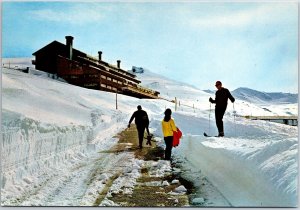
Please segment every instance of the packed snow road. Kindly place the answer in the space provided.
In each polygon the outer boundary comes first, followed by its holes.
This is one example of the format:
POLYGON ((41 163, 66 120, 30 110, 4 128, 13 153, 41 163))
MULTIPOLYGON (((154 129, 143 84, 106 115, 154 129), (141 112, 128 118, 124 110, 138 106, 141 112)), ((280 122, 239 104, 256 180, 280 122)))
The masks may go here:
POLYGON ((128 159, 123 156, 116 156, 112 154, 102 154, 100 153, 98 157, 87 159, 83 162, 65 171, 61 170, 50 179, 45 184, 40 190, 34 193, 29 194, 20 205, 23 206, 81 206, 87 205, 92 206, 95 200, 91 199, 82 199, 88 195, 86 195, 87 190, 91 187, 90 185, 98 178, 100 178, 96 176, 105 172, 110 172, 114 174, 119 173, 122 167, 128 159), (91 200, 91 203, 87 202, 91 200))
MULTIPOLYGON (((93 156, 85 157, 84 156, 74 160, 73 164, 68 164, 63 167, 58 168, 53 171, 49 171, 40 175, 39 182, 34 183, 34 188, 30 187, 26 190, 21 189, 25 192, 21 197, 17 197, 17 199, 9 199, 2 204, 6 204, 18 206, 93 206, 100 192, 102 192, 107 186, 108 181, 122 172, 125 167, 130 163, 133 158, 131 155, 125 154, 95 153, 93 156)), ((33 185, 32 180, 28 180, 28 185, 33 185)), ((116 141, 111 138, 112 143, 116 141)))

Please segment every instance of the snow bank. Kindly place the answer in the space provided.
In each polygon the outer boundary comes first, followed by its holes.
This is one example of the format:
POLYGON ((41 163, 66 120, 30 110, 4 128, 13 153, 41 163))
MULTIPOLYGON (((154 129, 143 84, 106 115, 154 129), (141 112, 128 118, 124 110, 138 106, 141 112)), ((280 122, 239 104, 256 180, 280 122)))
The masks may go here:
MULTIPOLYGON (((51 168, 64 163, 80 156, 84 156, 88 152, 90 147, 88 146, 92 138, 93 134, 92 130, 88 127, 72 126, 59 127, 55 125, 44 124, 27 118, 20 118, 18 122, 10 122, 6 125, 2 124, 2 152, 1 157, 3 162, 2 166, 4 170, 4 174, 10 173, 13 171, 21 179, 27 176, 35 173, 42 168, 51 168)), ((15 176, 5 175, 3 177, 2 186, 18 183, 18 179, 14 180, 15 176)))

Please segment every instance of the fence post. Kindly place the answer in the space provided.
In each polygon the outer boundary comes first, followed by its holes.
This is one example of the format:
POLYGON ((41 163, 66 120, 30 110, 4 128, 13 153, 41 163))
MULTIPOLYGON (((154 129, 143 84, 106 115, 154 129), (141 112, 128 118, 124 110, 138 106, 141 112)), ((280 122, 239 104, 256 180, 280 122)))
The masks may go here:
POLYGON ((116 111, 118 108, 118 103, 117 100, 118 102, 117 93, 117 89, 116 91, 116 111))

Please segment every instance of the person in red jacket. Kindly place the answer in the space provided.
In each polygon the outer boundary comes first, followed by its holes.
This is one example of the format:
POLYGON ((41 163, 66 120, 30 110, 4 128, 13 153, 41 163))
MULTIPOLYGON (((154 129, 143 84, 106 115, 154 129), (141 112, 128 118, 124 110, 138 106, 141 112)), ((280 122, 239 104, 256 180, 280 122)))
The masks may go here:
POLYGON ((211 103, 215 103, 216 104, 215 109, 215 114, 216 124, 218 129, 219 135, 217 136, 222 137, 224 136, 224 134, 223 117, 225 113, 227 106, 228 98, 230 99, 233 104, 235 100, 235 99, 231 94, 227 88, 222 87, 222 85, 221 81, 217 81, 215 85, 218 90, 217 89, 215 96, 216 94, 216 96, 214 101, 210 96, 209 100, 211 103))

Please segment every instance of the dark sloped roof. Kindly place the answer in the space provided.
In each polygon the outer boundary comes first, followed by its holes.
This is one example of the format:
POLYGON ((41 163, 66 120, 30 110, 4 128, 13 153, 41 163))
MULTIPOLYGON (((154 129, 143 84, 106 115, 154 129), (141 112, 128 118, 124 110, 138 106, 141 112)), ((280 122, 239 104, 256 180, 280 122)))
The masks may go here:
MULTIPOLYGON (((91 56, 89 56, 85 53, 73 48, 73 55, 78 58, 82 57, 84 57, 92 62, 96 65, 96 64, 103 65, 111 69, 125 73, 127 75, 129 75, 134 78, 137 75, 131 74, 131 73, 120 68, 118 68, 113 65, 106 62, 102 60, 100 61, 91 56)), ((43 52, 48 51, 56 52, 59 55, 66 57, 67 55, 66 45, 59 42, 55 40, 32 54, 32 55, 36 55, 43 52)))
MULTIPOLYGON (((59 50, 64 50, 66 49, 66 45, 59 42, 55 40, 55 41, 52 42, 40 49, 32 54, 33 55, 39 54, 38 53, 43 51, 49 48, 55 48, 59 50)), ((73 52, 76 54, 81 54, 86 55, 86 53, 80 51, 74 48, 73 47, 73 52)))

